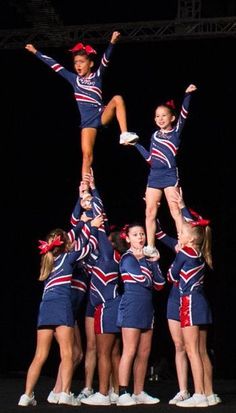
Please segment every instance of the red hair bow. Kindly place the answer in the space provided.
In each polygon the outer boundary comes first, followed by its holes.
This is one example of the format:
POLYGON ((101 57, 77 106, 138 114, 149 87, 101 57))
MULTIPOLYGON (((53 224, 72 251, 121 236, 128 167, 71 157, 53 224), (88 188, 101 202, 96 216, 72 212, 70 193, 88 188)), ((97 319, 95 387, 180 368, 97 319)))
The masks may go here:
POLYGON ((39 240, 40 245, 38 247, 40 250, 40 254, 45 254, 49 251, 52 250, 55 246, 59 246, 64 243, 61 240, 60 235, 58 235, 50 242, 49 243, 45 241, 41 240, 39 240))
POLYGON ((197 219, 194 220, 189 222, 192 226, 200 226, 204 227, 210 224, 210 220, 206 219, 203 219, 201 215, 198 214, 198 213, 191 209, 189 209, 190 212, 193 217, 197 219))
POLYGON ((88 54, 86 55, 93 54, 97 54, 96 50, 94 49, 89 45, 83 45, 83 43, 78 43, 71 49, 69 49, 69 51, 74 52, 81 51, 79 50, 83 50, 88 54))
POLYGON ((167 106, 173 109, 176 109, 175 104, 173 99, 166 102, 166 104, 167 106))
POLYGON ((191 221, 189 222, 193 227, 198 226, 206 227, 207 226, 210 224, 210 220, 204 219, 202 218, 196 221, 191 221))
POLYGON ((129 227, 129 224, 125 224, 123 228, 121 229, 120 234, 120 238, 126 240, 127 235, 127 231, 129 227))

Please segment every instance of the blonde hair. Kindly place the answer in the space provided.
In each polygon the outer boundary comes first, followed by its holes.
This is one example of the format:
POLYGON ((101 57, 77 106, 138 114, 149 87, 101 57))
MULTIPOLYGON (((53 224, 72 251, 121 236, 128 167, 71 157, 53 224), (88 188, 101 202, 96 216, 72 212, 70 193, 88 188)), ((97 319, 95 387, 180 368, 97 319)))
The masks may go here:
POLYGON ((52 272, 54 265, 54 258, 60 255, 60 254, 69 250, 71 246, 71 242, 70 241, 67 233, 63 230, 58 228, 52 231, 47 235, 46 240, 49 244, 57 237, 60 236, 60 240, 62 241, 62 245, 57 245, 43 255, 42 256, 40 266, 40 271, 39 280, 42 281, 46 280, 51 272, 52 272))
POLYGON ((194 242, 199 249, 203 256, 206 262, 211 269, 213 269, 212 254, 211 250, 212 246, 212 234, 211 229, 209 225, 205 226, 196 225, 194 226, 191 225, 191 222, 185 224, 191 228, 191 232, 194 238, 194 242))

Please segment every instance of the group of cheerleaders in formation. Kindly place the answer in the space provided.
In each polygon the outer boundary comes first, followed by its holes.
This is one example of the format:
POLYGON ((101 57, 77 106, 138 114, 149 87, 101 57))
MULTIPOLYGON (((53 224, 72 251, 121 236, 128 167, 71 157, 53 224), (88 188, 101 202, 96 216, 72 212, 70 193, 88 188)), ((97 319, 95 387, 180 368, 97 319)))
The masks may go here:
POLYGON ((214 393, 212 381, 212 366, 207 351, 207 326, 212 323, 212 316, 204 290, 204 278, 206 270, 212 267, 210 222, 186 207, 179 183, 176 155, 180 144, 180 137, 187 115, 192 93, 196 90, 196 86, 191 84, 186 89, 180 114, 177 118, 172 100, 159 105, 155 111, 156 131, 152 134, 149 152, 138 143, 139 137, 133 132, 128 132, 127 128, 125 104, 121 96, 114 96, 105 107, 102 100, 102 78, 108 64, 113 47, 121 35, 114 31, 107 49, 97 70, 93 71, 96 52, 91 46, 78 43, 71 51, 73 56, 75 73, 67 70, 53 59, 41 53, 30 43, 25 48, 71 83, 81 118, 82 177, 79 189, 79 196, 71 217, 71 229, 67 232, 59 228, 51 231, 45 241, 39 240, 41 263, 39 280, 45 283, 37 321, 37 343, 35 355, 27 373, 25 391, 18 402, 19 406, 35 406, 37 403, 33 392, 55 336, 60 350, 60 363, 55 385, 47 399, 49 403, 77 406, 81 404, 128 406, 138 404, 156 404, 161 400, 146 393, 144 387, 152 341, 154 313, 153 300, 153 290, 162 290, 167 282, 171 285, 167 303, 167 316, 169 329, 175 348, 175 361, 179 390, 169 403, 181 407, 206 407, 221 403, 219 396, 214 393), (92 168, 94 144, 98 128, 110 122, 116 116, 121 131, 120 144, 134 146, 148 163, 150 167, 145 197, 145 226, 138 222, 127 224, 120 230, 110 227, 103 203, 96 188, 92 168), (85 359, 85 387, 77 397, 71 392, 73 374, 82 357, 81 343, 77 321, 80 315, 82 300, 87 301, 85 318, 87 345, 85 359), (170 237, 162 229, 157 216, 163 191, 175 223, 177 238, 170 237), (176 254, 165 278, 159 265, 160 255, 156 246, 158 242, 163 242, 176 254), (95 394, 92 388, 92 380, 97 359, 99 387, 95 394), (188 390, 188 365, 191 369, 194 390, 191 396, 188 390), (130 392, 131 381, 134 388, 130 392))

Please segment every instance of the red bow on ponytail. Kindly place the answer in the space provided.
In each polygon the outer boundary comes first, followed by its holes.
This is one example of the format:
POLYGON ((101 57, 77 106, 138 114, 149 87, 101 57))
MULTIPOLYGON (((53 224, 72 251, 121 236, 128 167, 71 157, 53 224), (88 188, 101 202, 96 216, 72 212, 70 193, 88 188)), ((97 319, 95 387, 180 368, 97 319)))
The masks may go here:
POLYGON ((81 51, 79 50, 83 50, 88 54, 86 55, 93 54, 97 54, 96 50, 94 49, 89 45, 83 45, 83 43, 78 43, 71 49, 69 49, 69 51, 74 52, 81 51))
POLYGON ((126 240, 127 235, 127 231, 129 227, 129 224, 125 224, 123 228, 121 229, 120 234, 120 238, 126 240))
POLYGON ((191 209, 189 209, 189 210, 191 214, 195 219, 196 220, 190 221, 189 222, 193 227, 196 226, 200 226, 205 227, 210 224, 210 220, 206 219, 203 219, 201 215, 198 214, 198 213, 191 209))
POLYGON ((170 100, 166 102, 166 106, 167 106, 173 109, 176 109, 175 104, 173 99, 171 100, 170 100))
POLYGON ((198 226, 206 227, 207 226, 210 224, 210 220, 204 219, 201 218, 201 219, 194 221, 189 221, 189 222, 193 227, 198 226))
POLYGON ((40 254, 46 254, 47 252, 51 250, 56 246, 61 246, 59 245, 63 244, 63 240, 62 242, 59 234, 57 237, 56 237, 50 242, 49 243, 45 241, 39 240, 40 245, 38 247, 40 250, 40 254))
POLYGON ((202 216, 192 209, 190 208, 189 207, 189 211, 194 218, 198 219, 202 219, 202 216))

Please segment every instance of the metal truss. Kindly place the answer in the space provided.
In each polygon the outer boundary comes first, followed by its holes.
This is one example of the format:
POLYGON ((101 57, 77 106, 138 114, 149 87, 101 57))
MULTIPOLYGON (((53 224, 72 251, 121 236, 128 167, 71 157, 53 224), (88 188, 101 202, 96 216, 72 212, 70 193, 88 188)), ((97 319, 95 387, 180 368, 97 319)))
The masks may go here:
POLYGON ((0 30, 0 49, 21 49, 26 43, 34 43, 39 47, 67 47, 79 41, 90 42, 94 44, 105 43, 110 39, 111 33, 115 30, 122 32, 121 42, 149 42, 164 41, 182 39, 195 39, 225 37, 236 37, 236 16, 232 17, 201 18, 201 0, 178 0, 178 13, 175 20, 150 21, 93 25, 69 26, 64 26, 56 13, 49 0, 31 0, 27 2, 29 10, 30 8, 33 27, 24 29, 0 30))

